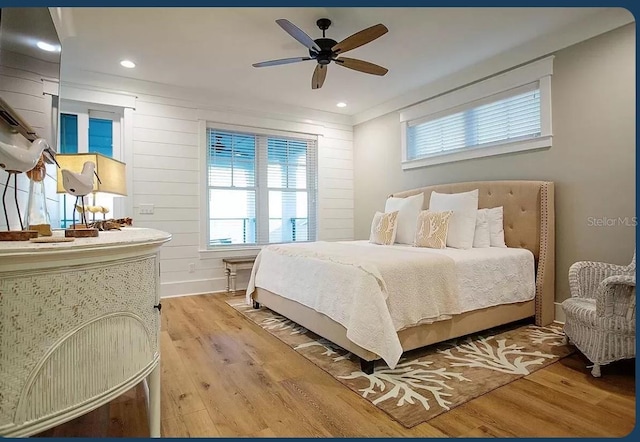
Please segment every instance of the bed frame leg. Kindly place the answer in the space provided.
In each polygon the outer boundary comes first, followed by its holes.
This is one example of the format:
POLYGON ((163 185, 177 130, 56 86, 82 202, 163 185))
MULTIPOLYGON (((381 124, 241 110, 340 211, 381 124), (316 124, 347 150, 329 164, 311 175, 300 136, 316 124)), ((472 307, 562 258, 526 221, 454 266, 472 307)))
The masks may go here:
POLYGON ((368 361, 361 358, 360 359, 360 363, 361 371, 369 375, 373 374, 374 370, 375 361, 368 361))
POLYGON ((254 300, 253 303, 253 308, 255 309, 259 309, 260 307, 260 303, 254 300))

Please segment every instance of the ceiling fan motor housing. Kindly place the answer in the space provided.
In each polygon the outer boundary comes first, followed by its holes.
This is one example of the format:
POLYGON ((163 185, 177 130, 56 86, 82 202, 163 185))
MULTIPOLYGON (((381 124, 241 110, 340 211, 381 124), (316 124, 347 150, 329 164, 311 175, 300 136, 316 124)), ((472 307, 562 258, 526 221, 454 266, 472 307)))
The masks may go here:
POLYGON ((337 44, 335 40, 327 38, 320 38, 314 40, 315 42, 321 50, 317 52, 313 50, 308 50, 311 57, 316 59, 319 64, 328 65, 336 55, 331 48, 337 44))
POLYGON ((323 31, 323 38, 315 39, 314 41, 321 50, 320 52, 312 50, 309 51, 311 57, 316 59, 319 64, 328 66, 336 54, 330 49, 338 43, 334 39, 325 38, 325 32, 332 24, 331 20, 326 18, 321 18, 316 21, 316 25, 323 31))

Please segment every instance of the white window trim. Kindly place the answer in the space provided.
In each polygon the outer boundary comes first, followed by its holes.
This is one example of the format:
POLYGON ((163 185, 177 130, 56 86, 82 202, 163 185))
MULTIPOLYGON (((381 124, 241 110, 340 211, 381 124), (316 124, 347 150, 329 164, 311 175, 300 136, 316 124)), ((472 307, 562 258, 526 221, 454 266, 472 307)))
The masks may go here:
POLYGON ((65 100, 70 100, 79 102, 90 103, 93 105, 102 105, 122 109, 127 108, 136 109, 136 104, 137 96, 135 95, 123 92, 116 92, 86 87, 86 86, 71 84, 63 82, 60 87, 60 97, 65 100))
POLYGON ((536 149, 552 147, 551 82, 551 77, 553 73, 553 55, 509 71, 434 98, 410 107, 400 113, 402 161, 401 165, 404 170, 471 159, 536 149), (491 96, 535 82, 539 83, 541 114, 541 136, 532 139, 466 148, 429 157, 409 160, 408 155, 407 137, 409 123, 418 120, 429 120, 440 114, 449 114, 454 109, 462 107, 471 102, 485 99, 491 96))
MULTIPOLYGON (((123 147, 123 121, 124 117, 122 108, 113 107, 96 104, 62 100, 60 107, 60 114, 72 114, 78 116, 78 153, 88 153, 88 140, 89 118, 97 118, 111 120, 113 121, 113 158, 122 161, 124 156, 123 147)), ((58 129, 58 147, 60 144, 60 134, 58 129)))
MULTIPOLYGON (((88 153, 89 125, 89 119, 94 117, 113 121, 112 131, 113 135, 113 153, 112 158, 126 163, 125 158, 125 121, 124 114, 126 109, 120 107, 102 104, 62 99, 60 103, 60 110, 59 114, 70 114, 77 115, 78 119, 78 153, 88 153)), ((113 198, 113 211, 110 215, 114 218, 123 218, 128 213, 132 213, 132 208, 129 201, 133 199, 126 196, 122 198, 113 198)), ((58 122, 57 133, 57 142, 58 150, 60 150, 60 128, 58 122)), ((127 169, 127 189, 132 189, 132 183, 129 179, 130 172, 127 169)), ((60 202, 63 194, 59 194, 60 202)))
POLYGON ((199 249, 199 255, 200 259, 218 259, 222 256, 226 257, 239 256, 247 256, 256 255, 259 253, 263 246, 249 245, 245 246, 239 245, 225 247, 221 246, 208 249, 199 249))
MULTIPOLYGON (((208 158, 207 151, 208 142, 207 137, 207 128, 236 132, 285 137, 293 137, 316 141, 316 156, 319 148, 320 135, 300 132, 275 130, 255 127, 213 122, 207 120, 199 119, 199 166, 201 181, 200 186, 199 225, 200 238, 199 255, 200 259, 218 259, 222 256, 237 256, 257 254, 266 244, 236 244, 224 246, 209 247, 209 232, 208 205, 207 178, 208 174, 207 167, 208 158)), ((316 217, 319 218, 318 201, 319 188, 316 187, 316 217)), ((319 219, 316 219, 316 239, 319 234, 319 219)))
MULTIPOLYGON (((94 109, 121 114, 120 125, 121 130, 119 159, 126 164, 126 183, 129 195, 123 198, 116 198, 117 204, 114 204, 114 211, 116 207, 120 213, 128 214, 124 216, 133 216, 134 212, 133 185, 133 124, 134 112, 136 108, 137 96, 126 92, 95 88, 68 82, 61 82, 59 86, 60 97, 59 112, 64 112, 64 106, 80 105, 94 109)), ((59 127, 56 126, 57 139, 59 140, 59 127)), ((59 150, 59 142, 56 149, 59 150)))

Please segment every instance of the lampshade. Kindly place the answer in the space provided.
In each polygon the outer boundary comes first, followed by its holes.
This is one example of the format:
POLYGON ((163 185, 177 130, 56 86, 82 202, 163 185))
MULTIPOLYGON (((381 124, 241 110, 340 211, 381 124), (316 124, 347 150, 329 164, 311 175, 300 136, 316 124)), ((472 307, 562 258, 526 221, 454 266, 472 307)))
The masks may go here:
POLYGON ((56 155, 56 159, 61 167, 57 169, 57 193, 66 193, 63 184, 61 170, 64 169, 80 173, 85 162, 92 162, 96 165, 95 172, 100 178, 100 183, 94 175, 94 192, 106 193, 118 195, 126 196, 126 182, 125 163, 103 155, 98 153, 81 153, 77 154, 60 154, 56 155))

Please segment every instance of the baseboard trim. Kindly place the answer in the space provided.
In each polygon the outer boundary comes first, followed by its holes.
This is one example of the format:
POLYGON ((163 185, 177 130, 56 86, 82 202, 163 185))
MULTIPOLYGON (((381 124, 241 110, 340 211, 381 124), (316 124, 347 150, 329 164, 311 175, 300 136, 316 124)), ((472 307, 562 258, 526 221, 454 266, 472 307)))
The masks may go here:
POLYGON ((555 309, 555 322, 557 322, 563 324, 565 323, 566 319, 565 313, 561 307, 561 303, 557 302, 554 303, 555 309))
MULTIPOLYGON (((226 292, 226 286, 227 282, 226 277, 219 277, 221 278, 216 278, 188 281, 182 281, 162 283, 160 290, 161 298, 179 297, 184 296, 207 294, 226 292)), ((236 283, 236 290, 246 290, 247 282, 239 278, 239 279, 236 283)))

